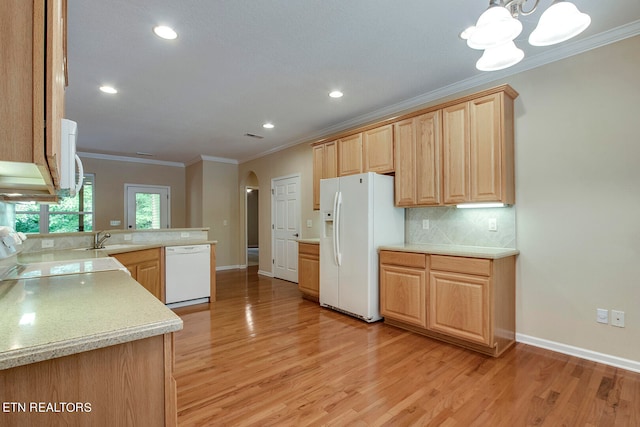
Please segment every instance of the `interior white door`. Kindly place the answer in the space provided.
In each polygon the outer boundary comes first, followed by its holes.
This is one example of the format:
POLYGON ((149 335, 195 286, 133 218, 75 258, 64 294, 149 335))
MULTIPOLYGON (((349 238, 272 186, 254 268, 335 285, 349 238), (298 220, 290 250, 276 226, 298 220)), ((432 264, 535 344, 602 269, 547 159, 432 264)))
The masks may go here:
POLYGON ((170 228, 170 213, 169 206, 170 196, 169 187, 125 184, 125 199, 126 225, 128 229, 151 229, 170 228))
POLYGON ((276 179, 272 180, 272 203, 273 209, 272 213, 273 245, 273 269, 274 277, 298 283, 298 241, 300 230, 300 175, 276 179))

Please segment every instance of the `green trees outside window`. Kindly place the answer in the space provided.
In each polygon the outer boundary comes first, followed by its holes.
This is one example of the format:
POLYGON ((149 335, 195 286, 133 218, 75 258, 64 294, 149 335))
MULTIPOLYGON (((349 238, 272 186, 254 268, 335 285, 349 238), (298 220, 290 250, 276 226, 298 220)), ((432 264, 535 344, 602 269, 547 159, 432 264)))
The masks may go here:
POLYGON ((15 210, 15 230, 26 233, 56 233, 86 231, 93 231, 94 217, 93 201, 94 195, 94 175, 86 174, 81 191, 74 197, 63 198, 58 204, 18 203, 15 210))

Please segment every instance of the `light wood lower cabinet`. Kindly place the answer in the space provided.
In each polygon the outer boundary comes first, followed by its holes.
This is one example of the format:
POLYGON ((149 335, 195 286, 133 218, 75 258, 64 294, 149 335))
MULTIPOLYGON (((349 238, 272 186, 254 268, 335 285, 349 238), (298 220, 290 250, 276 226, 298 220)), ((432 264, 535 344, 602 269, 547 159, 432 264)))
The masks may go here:
POLYGON ((312 300, 317 301, 319 300, 319 245, 315 244, 299 243, 298 260, 298 281, 299 279, 298 287, 305 297, 312 300))
POLYGON ((386 323, 469 348, 493 356, 498 356, 515 343, 515 256, 496 259, 485 259, 386 251, 380 251, 380 295, 381 311, 386 323))
POLYGON ((380 256, 380 309, 382 316, 426 328, 426 317, 427 311, 426 307, 427 299, 426 260, 427 256, 423 254, 409 254, 394 252, 381 251, 380 256))
POLYGON ((165 303, 164 274, 164 268, 162 248, 153 248, 112 255, 128 269, 133 279, 139 283, 161 301, 165 303))
POLYGON ((0 417, 2 425, 13 426, 97 426, 101 425, 122 426, 177 426, 177 414, 176 385, 173 375, 174 356, 173 343, 173 334, 166 334, 21 366, 0 371, 0 402, 26 402, 25 412, 16 411, 3 413, 0 417), (33 403, 37 406, 41 401, 44 405, 42 411, 32 410, 33 403), (47 410, 47 404, 53 405, 47 410))

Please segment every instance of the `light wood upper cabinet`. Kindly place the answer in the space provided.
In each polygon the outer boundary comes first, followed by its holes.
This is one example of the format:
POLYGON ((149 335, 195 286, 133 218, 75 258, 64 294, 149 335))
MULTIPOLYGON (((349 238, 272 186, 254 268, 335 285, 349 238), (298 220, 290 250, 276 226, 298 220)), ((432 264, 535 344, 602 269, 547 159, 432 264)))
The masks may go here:
MULTIPOLYGON (((381 173, 395 172, 395 204, 400 207, 451 205, 472 202, 499 202, 507 204, 515 204, 514 141, 514 100, 519 94, 509 86, 503 85, 397 118, 396 121, 388 120, 382 126, 361 128, 359 133, 345 132, 346 137, 337 136, 337 154, 338 176, 342 176, 371 171, 381 173)), ((314 193, 319 188, 320 164, 317 143, 314 147, 314 193)), ((319 208, 319 195, 314 194, 314 208, 319 208)))
POLYGON ((514 151, 513 100, 501 92, 470 101, 469 105, 470 121, 470 195, 471 201, 500 201, 510 204, 515 203, 514 164, 514 151))
POLYGON ((466 101, 465 103, 459 104, 443 109, 443 165, 444 199, 444 204, 454 204, 469 201, 469 106, 466 101))
POLYGON ((389 173, 394 171, 394 150, 393 125, 390 124, 363 132, 363 155, 364 163, 363 172, 389 173))
POLYGON ((395 196, 396 206, 441 205, 441 170, 440 166, 441 136, 440 111, 435 111, 420 116, 394 123, 396 169, 395 176, 395 196))
POLYGON ((328 143, 317 145, 313 147, 313 209, 318 210, 320 207, 320 179, 333 178, 337 176, 337 143, 334 141, 328 143))
POLYGON ((56 201, 55 193, 59 186, 60 153, 61 149, 61 120, 64 115, 65 62, 66 20, 66 0, 27 1, 23 0, 5 0, 0 9, 0 60, 3 70, 3 83, 0 87, 0 98, 11 102, 0 102, 0 162, 12 162, 2 168, 4 172, 10 170, 12 181, 7 183, 7 187, 0 187, 3 191, 39 195, 39 200, 56 201), (32 179, 20 184, 16 178, 33 177, 36 170, 39 182, 35 185, 32 179))
POLYGON ((500 202, 508 204, 515 203, 513 112, 513 96, 511 92, 501 91, 448 107, 443 110, 443 160, 444 204, 452 204, 470 202, 500 202))
POLYGON ((358 174, 363 172, 363 151, 362 134, 360 133, 337 140, 338 164, 338 176, 358 174))
POLYGON ((47 23, 46 48, 47 52, 45 68, 46 72, 46 107, 45 145, 48 165, 56 187, 60 186, 61 152, 61 121, 64 116, 64 103, 66 79, 66 0, 47 0, 47 23))

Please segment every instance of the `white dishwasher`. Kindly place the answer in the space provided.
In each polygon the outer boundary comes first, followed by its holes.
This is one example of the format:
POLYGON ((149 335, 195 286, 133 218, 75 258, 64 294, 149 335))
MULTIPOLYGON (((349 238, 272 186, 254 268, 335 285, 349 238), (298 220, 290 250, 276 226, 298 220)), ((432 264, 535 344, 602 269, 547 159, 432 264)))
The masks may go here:
POLYGON ((170 307, 178 307, 206 302, 210 301, 210 245, 204 244, 202 245, 178 246, 170 246, 165 248, 165 282, 166 304, 170 307))

